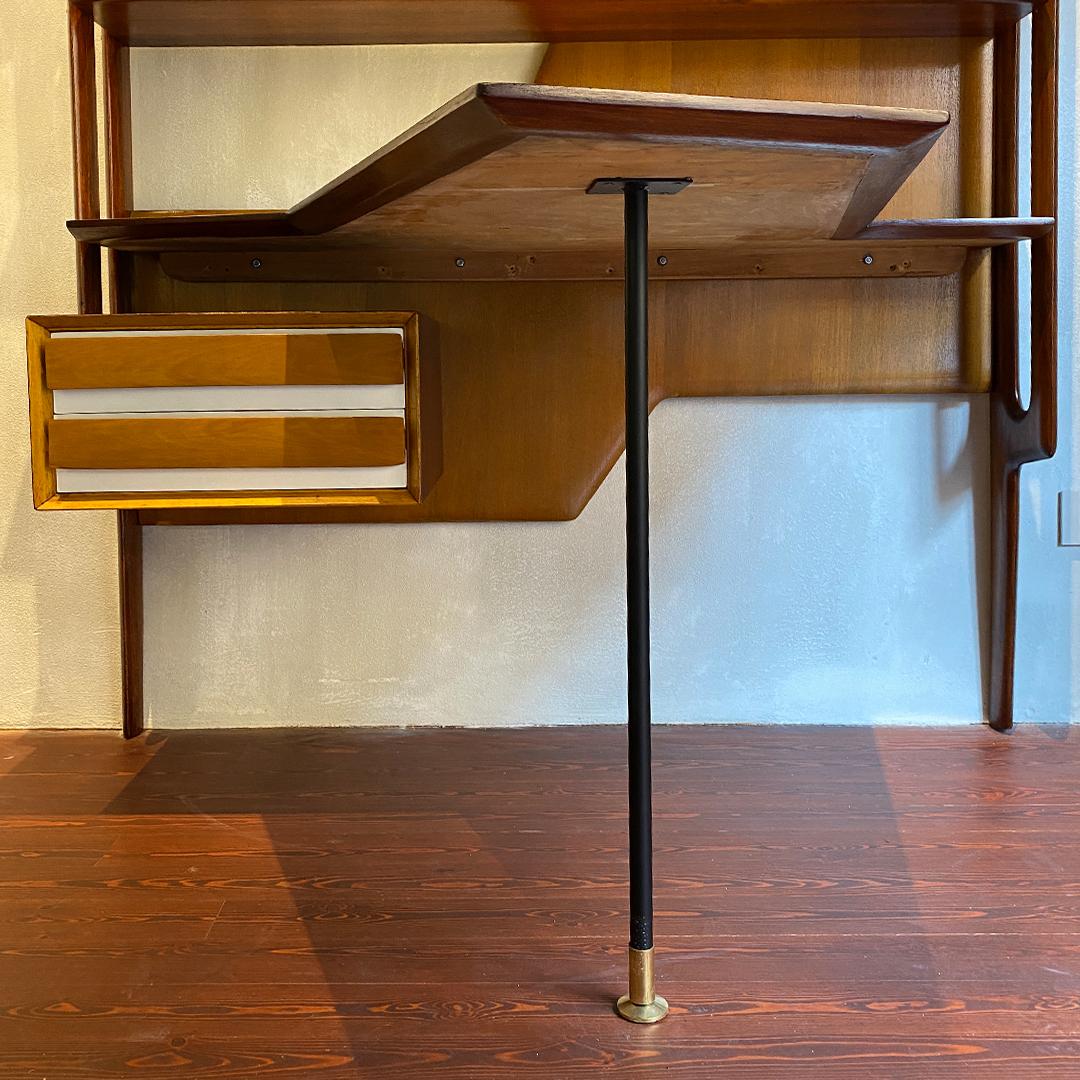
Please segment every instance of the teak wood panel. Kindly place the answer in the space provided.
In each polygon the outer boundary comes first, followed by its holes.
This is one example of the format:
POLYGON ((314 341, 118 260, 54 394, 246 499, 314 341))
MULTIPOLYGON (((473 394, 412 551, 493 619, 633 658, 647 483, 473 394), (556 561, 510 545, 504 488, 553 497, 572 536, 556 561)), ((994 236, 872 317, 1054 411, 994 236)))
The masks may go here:
MULTIPOLYGON (((941 276, 960 272, 971 248, 993 248, 1047 235, 1056 225, 1052 218, 1001 218, 904 220, 876 223, 861 231, 854 240, 718 245, 707 248, 653 244, 657 256, 649 271, 653 280, 868 278, 907 276, 941 276)), ((513 251, 390 248, 366 246, 311 250, 258 248, 241 251, 165 251, 160 263, 170 276, 191 281, 329 281, 572 281, 609 280, 621 274, 622 248, 513 251)))
MULTIPOLYGON (((316 520, 536 520, 572 518, 580 513, 623 449, 622 282, 577 283, 355 285, 318 283, 276 285, 179 282, 164 276, 153 256, 124 254, 134 261, 135 301, 141 309, 201 310, 232 303, 247 310, 319 303, 343 309, 422 303, 440 332, 443 473, 427 499, 417 506, 231 514, 212 511, 146 513, 143 521, 316 520)), ((652 293, 653 398, 781 393, 913 393, 986 391, 988 370, 964 367, 963 327, 953 313, 960 311, 961 274, 942 278, 815 282, 813 291, 796 281, 657 282, 652 293), (910 316, 939 302, 945 314, 929 321, 910 316), (849 353, 849 342, 865 343, 862 355, 849 353)), ((599 200, 614 217, 621 214, 620 199, 599 200)))
POLYGON ((122 43, 141 46, 294 45, 388 43, 613 40, 655 40, 707 38, 910 36, 918 37, 989 36, 1032 11, 1031 0, 718 0, 619 0, 617 12, 608 0, 290 0, 75 0, 122 43))
MULTIPOLYGON (((837 102, 854 100, 916 109, 937 108, 948 111, 951 123, 882 212, 884 219, 983 219, 992 213, 993 114, 993 44, 966 37, 916 40, 724 41, 557 45, 548 50, 537 80, 559 84, 587 76, 595 85, 687 93, 712 93, 751 97, 771 95, 837 102)), ((971 253, 962 272, 948 284, 908 301, 938 340, 937 354, 954 349, 953 361, 970 379, 968 390, 986 390, 990 375, 991 305, 989 259, 986 252, 971 253)), ((840 367, 862 368, 870 357, 894 350, 895 371, 879 385, 880 392, 892 392, 911 365, 920 346, 897 328, 898 339, 859 331, 840 314, 834 335, 813 350, 840 367)), ((867 303, 866 282, 851 281, 831 285, 845 297, 842 305, 867 303)), ((708 286, 691 286, 678 294, 681 312, 696 302, 709 303, 708 286)), ((897 235, 890 222, 869 229, 883 239, 897 235)), ((823 292, 819 284, 802 287, 803 302, 823 292)), ((761 328, 767 341, 784 331, 772 327, 767 317, 761 328)), ((750 367, 755 360, 748 354, 740 361, 750 367)), ((825 324, 834 317, 821 310, 825 324)), ((791 311, 799 310, 800 302, 793 299, 791 311)))
POLYGON ((118 387, 309 385, 392 385, 404 382, 403 345, 400 335, 392 332, 384 334, 271 334, 174 337, 113 336, 96 338, 52 337, 45 345, 46 384, 53 390, 118 387))
POLYGON ((455 247, 465 256, 472 250, 539 250, 609 248, 621 240, 621 222, 599 212, 586 190, 596 176, 692 176, 694 183, 676 197, 656 198, 650 205, 650 237, 658 245, 714 247, 781 240, 822 239, 861 231, 880 211, 907 174, 893 171, 888 191, 851 210, 867 178, 873 159, 856 152, 740 146, 684 146, 605 139, 584 143, 581 139, 532 135, 341 228, 336 239, 347 236, 356 244, 418 249, 455 247))
MULTIPOLYGON (((88 12, 81 7, 69 3, 68 14, 70 87, 71 91, 72 157, 74 176, 74 213, 76 218, 94 219, 100 214, 99 184, 96 65, 94 24, 88 12)), ((76 269, 79 313, 94 313, 103 311, 101 249, 95 244, 79 241, 76 245, 76 269)))
MULTIPOLYGON (((349 308, 404 307, 427 311, 441 328, 444 469, 440 480, 422 506, 291 512, 147 511, 144 521, 425 520, 567 519, 578 515, 622 451, 622 326, 621 263, 615 262, 608 280, 583 283, 483 283, 180 281, 166 276, 153 255, 127 255, 135 282, 132 303, 147 311, 326 307, 349 308)), ((656 267, 651 301, 653 398, 768 394, 979 393, 989 388, 988 270, 985 252, 974 251, 957 271, 939 277, 831 280, 664 281, 656 267)), ((984 41, 923 40, 718 42, 551 47, 540 79, 761 98, 772 93, 824 101, 855 101, 948 111, 952 122, 886 210, 902 218, 986 216, 990 213, 991 46, 984 41)), ((594 213, 615 230, 622 219, 619 199, 591 196, 594 213)))
POLYGON ((345 468, 399 465, 406 462, 404 418, 380 417, 257 417, 53 419, 47 425, 48 462, 52 468, 83 469, 345 468))
MULTIPOLYGON (((847 113, 843 101, 900 102, 928 116, 927 105, 947 104, 951 123, 884 212, 899 219, 873 223, 844 241, 775 239, 760 225, 788 218, 794 237, 812 234, 815 216, 842 198, 827 186, 802 203, 793 198, 788 175, 767 176, 748 191, 743 161, 773 157, 784 165, 789 149, 686 145, 677 166, 698 175, 689 191, 653 203, 653 241, 667 258, 652 271, 659 278, 884 276, 956 272, 954 246, 985 247, 1046 234, 1053 219, 988 218, 991 46, 966 40, 706 42, 552 47, 540 77, 658 93, 668 87, 697 94, 722 91, 743 101, 727 120, 729 135, 750 117, 772 138, 783 116, 766 94, 815 97, 847 113), (730 172, 711 187, 705 181, 724 156, 730 172), (736 216, 727 186, 735 188, 744 212, 736 216), (931 67, 939 74, 933 84, 915 74, 931 67), (907 249, 927 245, 939 250, 912 255, 907 249)), ((597 138, 588 153, 611 147, 614 158, 585 157, 578 139, 527 136, 379 208, 389 184, 416 183, 435 132, 452 127, 456 150, 464 150, 485 131, 495 147, 507 134, 484 127, 491 111, 473 99, 448 109, 317 193, 290 214, 206 216, 172 214, 135 223, 110 222, 79 225, 80 233, 135 247, 193 247, 168 253, 164 265, 177 276, 207 280, 600 280, 619 273, 621 236, 582 192, 601 162, 612 172, 646 171, 633 144, 597 138), (535 141, 553 160, 520 178, 513 164, 535 141), (461 214, 483 217, 483 226, 462 236, 461 214), (524 181, 528 190, 506 189, 524 181), (198 230, 217 234, 197 240, 198 230)), ((588 126, 599 136, 605 124, 573 105, 566 120, 542 110, 548 124, 588 126)), ((864 174, 851 212, 864 216, 870 196, 881 204, 880 177, 864 174)), ((843 159, 820 160, 807 151, 821 169, 843 170, 843 159)), ((512 94, 496 107, 515 122, 512 94)), ((661 93, 647 111, 663 115, 661 93)), ((814 129, 817 138, 835 138, 836 130, 814 129)), ((896 168, 890 163, 883 174, 895 182, 896 168)), ((530 109, 543 99, 523 98, 530 109)))
POLYGON ((991 212, 992 44, 978 39, 944 38, 937 40, 819 40, 660 42, 560 45, 549 48, 537 77, 540 82, 562 85, 586 82, 592 86, 664 93, 721 95, 747 99, 778 98, 841 104, 850 102, 902 109, 941 111, 949 115, 949 122, 923 160, 884 209, 882 217, 897 219, 987 217, 991 212))
POLYGON ((652 228, 658 242, 697 243, 853 237, 870 224, 948 125, 949 115, 940 110, 798 101, 783 101, 570 86, 480 83, 451 101, 289 211, 281 214, 144 216, 69 225, 80 240, 157 249, 223 237, 235 241, 337 233, 334 242, 440 246, 580 247, 617 241, 620 231, 606 229, 586 190, 597 176, 692 176, 694 185, 655 213, 652 228))

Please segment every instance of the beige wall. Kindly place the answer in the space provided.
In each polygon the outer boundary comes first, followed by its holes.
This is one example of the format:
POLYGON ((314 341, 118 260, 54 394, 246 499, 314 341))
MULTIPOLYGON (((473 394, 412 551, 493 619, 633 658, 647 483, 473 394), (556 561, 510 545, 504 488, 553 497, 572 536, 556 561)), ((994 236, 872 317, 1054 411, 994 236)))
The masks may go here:
POLYGON ((232 208, 285 208, 305 197, 466 88, 479 81, 532 81, 544 53, 543 45, 456 45, 448 46, 305 47, 250 49, 142 49, 132 52, 134 176, 134 205, 146 209, 232 208), (186 165, 177 155, 182 147, 186 165))
MULTIPOLYGON (((41 513, 33 510, 30 488, 23 323, 26 315, 72 312, 75 302, 73 246, 64 224, 72 212, 71 149, 66 13, 60 0, 8 0, 0 43, 0 259, 0 726, 116 726, 120 721, 115 516, 110 513, 41 513)), ((290 205, 465 87, 482 79, 530 80, 543 54, 542 45, 472 47, 254 50, 138 50, 133 57, 136 206, 150 208, 290 205)), ((180 641, 170 632, 165 637, 182 652, 181 666, 199 680, 201 641, 180 641)), ((237 687, 236 706, 215 712, 215 723, 235 722, 244 714, 242 689, 237 687)))
POLYGON ((0 726, 115 725, 119 709, 114 517, 108 514, 45 514, 34 512, 30 492, 24 337, 25 315, 72 312, 75 297, 73 246, 64 224, 72 209, 66 6, 54 0, 7 0, 0 37, 0 726))

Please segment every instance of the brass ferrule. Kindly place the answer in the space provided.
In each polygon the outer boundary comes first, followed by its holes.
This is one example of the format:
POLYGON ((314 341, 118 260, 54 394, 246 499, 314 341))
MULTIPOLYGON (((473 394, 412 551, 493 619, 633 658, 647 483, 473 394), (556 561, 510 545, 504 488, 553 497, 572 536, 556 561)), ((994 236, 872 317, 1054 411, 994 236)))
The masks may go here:
POLYGON ((641 1024, 652 1024, 661 1020, 668 1014, 669 1008, 666 1000, 655 993, 654 980, 653 949, 641 950, 630 947, 628 955, 629 967, 629 992, 618 999, 616 1009, 619 1015, 630 1022, 641 1024))
POLYGON ((655 999, 654 966, 654 952, 652 948, 641 950, 630 947, 628 951, 629 981, 629 997, 632 1003, 639 1005, 651 1005, 655 999))

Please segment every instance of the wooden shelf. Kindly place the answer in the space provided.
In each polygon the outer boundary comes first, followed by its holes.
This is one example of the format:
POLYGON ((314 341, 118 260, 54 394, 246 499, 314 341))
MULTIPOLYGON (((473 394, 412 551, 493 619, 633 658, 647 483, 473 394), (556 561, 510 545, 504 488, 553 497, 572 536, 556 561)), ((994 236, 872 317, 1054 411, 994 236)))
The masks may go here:
POLYGON ((288 212, 157 215, 70 223, 76 238, 126 249, 172 253, 165 267, 179 278, 199 279, 364 280, 589 280, 615 275, 620 264, 621 212, 619 201, 586 194, 591 181, 601 175, 690 176, 695 182, 677 196, 652 200, 651 231, 654 250, 665 249, 664 273, 670 277, 934 275, 955 272, 964 250, 1044 235, 1054 224, 1048 218, 872 222, 949 124, 946 112, 510 84, 483 84, 466 92, 288 212), (868 245, 881 248, 881 258, 863 259, 868 245), (240 250, 244 259, 213 254, 240 250))
POLYGON ((320 238, 322 243, 415 249, 589 250, 621 243, 621 210, 617 200, 585 193, 597 176, 690 176, 694 183, 675 197, 655 199, 650 232, 656 244, 687 246, 856 237, 877 215, 947 127, 949 114, 939 111, 512 84, 482 84, 468 90, 288 212, 199 216, 180 215, 69 223, 77 239, 127 248, 164 248, 217 241, 245 242, 320 238))
POLYGON ((1032 0, 689 0, 620 0, 617 17, 613 17, 611 0, 75 0, 118 42, 137 46, 308 45, 332 44, 643 40, 735 38, 988 36, 1032 12, 1032 0))
MULTIPOLYGON (((937 277, 961 271, 971 248, 988 248, 1046 236, 1055 226, 1052 218, 879 221, 849 241, 825 240, 757 245, 739 244, 714 249, 655 247, 651 276, 657 280, 692 280, 937 277)), ((206 249, 162 252, 160 263, 170 277, 185 281, 283 282, 560 281, 621 280, 622 252, 617 249, 578 251, 470 251, 465 259, 454 251, 333 247, 308 250, 292 244, 284 250, 259 247, 236 251, 206 249)))

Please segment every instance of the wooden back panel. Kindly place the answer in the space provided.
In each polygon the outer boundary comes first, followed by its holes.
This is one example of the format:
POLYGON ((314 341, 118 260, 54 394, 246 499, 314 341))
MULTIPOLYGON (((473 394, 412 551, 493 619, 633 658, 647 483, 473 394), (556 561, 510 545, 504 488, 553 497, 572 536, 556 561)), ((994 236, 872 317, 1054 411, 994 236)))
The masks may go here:
MULTIPOLYGON (((620 266, 612 264, 608 281, 479 283, 217 282, 170 279, 153 255, 123 255, 133 286, 128 301, 141 311, 409 308, 426 312, 440 325, 443 475, 427 499, 416 505, 342 508, 146 511, 144 522, 542 520, 571 518, 580 513, 623 450, 622 299, 620 266)), ((654 402, 667 397, 781 394, 980 393, 989 389, 989 297, 985 255, 953 253, 952 271, 938 277, 874 276, 849 279, 654 282, 651 300, 652 378, 654 402)), ((886 210, 890 216, 920 217, 990 214, 991 45, 983 39, 882 39, 553 45, 539 76, 545 83, 906 106, 949 111, 951 125, 886 210)), ((594 214, 615 230, 621 220, 621 200, 596 198, 594 214)))
POLYGON ((620 0, 615 13, 610 0, 288 0, 262 0, 256 7, 251 0, 75 0, 76 6, 94 13, 103 28, 126 44, 146 46, 201 46, 533 41, 580 41, 733 38, 990 35, 1032 11, 1032 0, 620 0))

